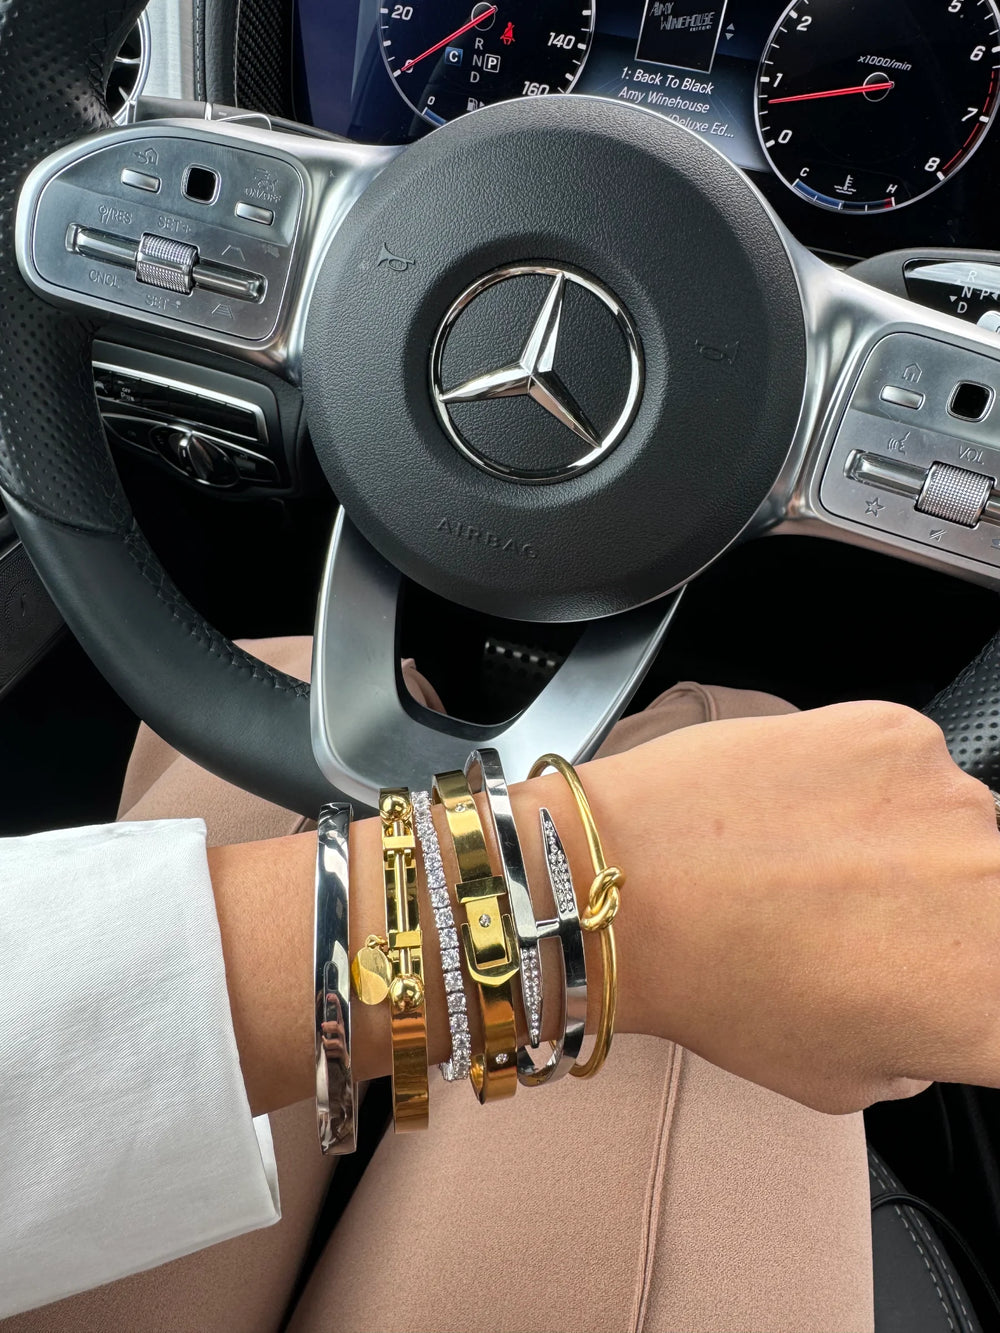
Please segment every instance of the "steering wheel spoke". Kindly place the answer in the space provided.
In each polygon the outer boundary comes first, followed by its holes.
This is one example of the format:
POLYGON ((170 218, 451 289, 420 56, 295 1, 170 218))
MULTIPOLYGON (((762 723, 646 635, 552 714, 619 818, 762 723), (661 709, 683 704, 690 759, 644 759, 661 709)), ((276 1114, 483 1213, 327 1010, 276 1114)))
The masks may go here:
POLYGON ((341 510, 334 530, 317 620, 311 697, 313 748, 319 767, 331 784, 358 803, 376 808, 379 789, 390 773, 411 786, 426 787, 432 773, 463 768, 471 750, 485 746, 498 749, 510 780, 523 780, 543 747, 577 761, 593 757, 651 666, 676 613, 681 595, 587 626, 573 651, 535 701, 516 717, 498 726, 474 725, 428 711, 408 695, 399 670, 398 627, 402 576, 367 543, 341 510))
POLYGON ((344 141, 271 131, 254 122, 180 120, 142 123, 79 140, 45 158, 32 172, 20 195, 16 233, 17 257, 24 279, 44 299, 98 320, 121 320, 205 345, 264 366, 298 383, 306 313, 315 278, 332 237, 355 201, 397 150, 367 147, 344 141))
POLYGON ((878 550, 987 584, 1000 583, 1000 453, 996 449, 996 415, 1000 384, 1000 339, 997 334, 880 289, 823 262, 787 238, 802 294, 808 337, 807 387, 796 440, 778 483, 753 524, 750 532, 811 533, 878 550))

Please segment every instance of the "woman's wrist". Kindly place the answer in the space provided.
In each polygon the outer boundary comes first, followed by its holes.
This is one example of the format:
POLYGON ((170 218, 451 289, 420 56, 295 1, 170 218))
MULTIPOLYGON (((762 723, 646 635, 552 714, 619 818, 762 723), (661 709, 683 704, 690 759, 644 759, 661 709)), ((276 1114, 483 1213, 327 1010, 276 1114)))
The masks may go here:
POLYGON ((316 834, 312 833, 210 849, 208 855, 220 929, 234 1030, 249 1101, 254 1115, 272 1111, 314 1095, 315 1075, 312 965, 316 834))
MULTIPOLYGON (((257 1114, 312 1096, 315 1076, 311 972, 313 888, 316 850, 315 833, 270 841, 214 849, 209 853, 229 985, 233 1022, 250 1103, 257 1114)), ((610 859, 622 864, 628 876, 616 929, 619 938, 620 974, 619 1026, 624 1030, 655 1031, 632 978, 637 958, 657 957, 648 940, 647 875, 639 863, 651 850, 632 813, 641 806, 632 791, 631 763, 617 756, 580 768, 610 859)), ((542 805, 549 808, 563 837, 581 909, 586 905, 591 879, 586 843, 571 795, 562 779, 554 774, 510 789, 538 917, 549 915, 547 875, 537 812, 542 805)), ((384 921, 384 887, 379 820, 357 820, 351 828, 351 956, 384 921)), ((361 1082, 390 1072, 389 1018, 384 1006, 354 1005, 352 1054, 355 1079, 361 1082)), ((429 1062, 433 1065, 449 1058, 451 1046, 439 945, 434 929, 423 931, 429 1062)), ((547 967, 544 1038, 556 1036, 562 1003, 556 968, 547 967)), ((599 976, 600 952, 596 936, 585 938, 590 975, 599 976)), ((474 1052, 482 1046, 476 1004, 469 1003, 469 1018, 474 1052)), ((591 986, 588 1031, 594 1031, 600 1004, 600 986, 591 986)), ((450 878, 448 839, 442 823, 438 831, 450 878)), ((426 904, 426 881, 418 858, 421 896, 426 904)))

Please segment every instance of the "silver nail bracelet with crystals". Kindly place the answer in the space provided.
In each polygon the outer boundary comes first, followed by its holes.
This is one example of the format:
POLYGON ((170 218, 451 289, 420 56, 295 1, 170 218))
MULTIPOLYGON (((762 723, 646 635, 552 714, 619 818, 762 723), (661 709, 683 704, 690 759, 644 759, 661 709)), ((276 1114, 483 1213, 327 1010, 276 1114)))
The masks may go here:
POLYGON ((471 1068, 471 1041, 458 938, 437 834, 432 815, 429 792, 419 791, 412 794, 414 825, 421 851, 434 922, 438 932, 442 969, 447 1001, 452 1050, 450 1059, 439 1066, 445 1080, 451 1082, 463 1081, 469 1077, 471 1068))
POLYGON ((351 983, 349 949, 349 829, 354 815, 350 805, 327 805, 319 814, 315 898, 314 970, 316 1094, 317 1129, 322 1152, 343 1155, 356 1151, 356 1092, 352 1070, 351 983))
POLYGON ((537 1049, 541 1040, 543 995, 539 937, 524 861, 506 781, 499 754, 495 749, 482 749, 473 752, 466 765, 465 774, 473 794, 484 791, 498 850, 519 948, 520 982, 531 1047, 537 1049))
POLYGON ((557 1041, 548 1043, 551 1053, 545 1064, 536 1064, 529 1049, 522 1046, 518 1052, 518 1079, 522 1085, 535 1087, 556 1081, 570 1072, 579 1057, 585 1037, 588 999, 585 945, 571 870, 559 833, 549 811, 543 807, 539 812, 542 839, 548 875, 557 914, 554 920, 537 922, 539 939, 555 938, 559 940, 564 987, 563 1032, 557 1041))

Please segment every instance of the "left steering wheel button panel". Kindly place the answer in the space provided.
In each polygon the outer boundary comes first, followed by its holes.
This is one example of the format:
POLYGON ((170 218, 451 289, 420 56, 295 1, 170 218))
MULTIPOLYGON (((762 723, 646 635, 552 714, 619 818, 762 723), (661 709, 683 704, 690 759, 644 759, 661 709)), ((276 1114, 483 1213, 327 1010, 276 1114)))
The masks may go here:
POLYGON ((30 178, 21 201, 19 248, 24 275, 47 295, 107 307, 224 334, 227 338, 255 342, 267 340, 277 328, 290 271, 305 193, 304 178, 294 161, 226 140, 222 135, 193 135, 168 127, 155 136, 128 131, 112 131, 98 147, 77 145, 51 157, 30 178), (260 223, 237 208, 249 199, 273 218, 262 240, 260 223), (212 181, 212 189, 192 198, 191 181, 193 172, 212 181))

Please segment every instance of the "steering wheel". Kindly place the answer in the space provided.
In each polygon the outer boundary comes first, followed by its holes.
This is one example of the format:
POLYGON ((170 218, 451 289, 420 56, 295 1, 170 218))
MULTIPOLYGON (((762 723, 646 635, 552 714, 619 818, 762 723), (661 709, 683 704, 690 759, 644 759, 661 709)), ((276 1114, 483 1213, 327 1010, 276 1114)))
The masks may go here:
MULTIPOLYGON (((123 699, 164 738, 223 778, 308 815, 338 790, 367 805, 385 776, 418 782, 488 740, 519 778, 540 746, 587 758, 620 714, 663 640, 681 588, 734 543, 783 527, 853 541, 949 569, 997 570, 986 520, 993 480, 960 465, 955 422, 933 417, 947 383, 1000 384, 1000 345, 994 335, 872 287, 822 262, 797 243, 751 183, 713 147, 652 112, 586 97, 532 99, 493 106, 453 122, 403 151, 275 132, 251 123, 175 120, 114 128, 101 97, 114 53, 141 10, 142 0, 2 0, 0 13, 0 281, 0 486, 17 531, 65 620, 123 699), (111 461, 95 400, 90 348, 97 321, 126 320, 276 371, 302 388, 317 455, 342 505, 318 612, 313 690, 270 669, 218 634, 178 593, 138 528, 111 461), (426 713, 408 700, 399 677, 395 624, 403 575, 463 605, 523 620, 588 622, 577 649, 536 703, 507 727, 477 728, 426 713), (905 459, 878 447, 909 434, 905 459)), ((932 707, 958 762, 989 783, 1000 786, 1000 637, 932 707)))

